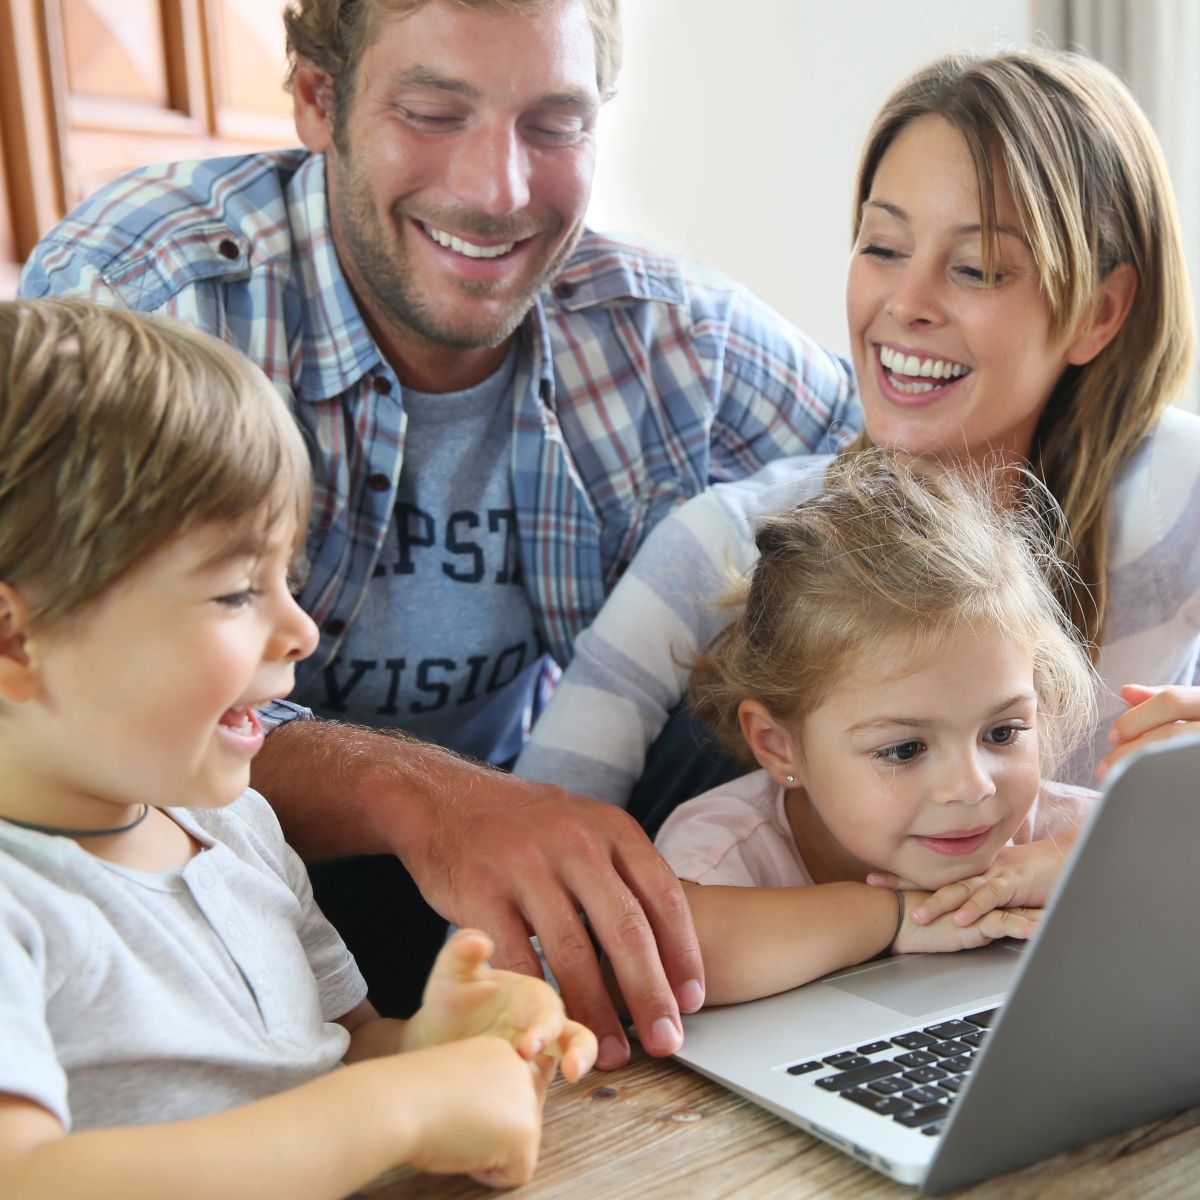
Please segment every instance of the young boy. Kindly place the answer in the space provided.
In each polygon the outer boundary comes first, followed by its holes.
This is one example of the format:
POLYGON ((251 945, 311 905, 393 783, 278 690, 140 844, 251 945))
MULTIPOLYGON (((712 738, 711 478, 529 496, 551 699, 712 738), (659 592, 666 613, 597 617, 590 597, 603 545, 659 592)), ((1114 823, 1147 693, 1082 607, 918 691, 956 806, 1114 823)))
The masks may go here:
POLYGON ((180 326, 73 301, 0 303, 0 1194, 27 1197, 338 1197, 402 1162, 506 1186, 528 1180, 537 1157, 541 1102, 559 1059, 567 1079, 578 1079, 594 1061, 595 1041, 543 982, 487 967, 488 938, 462 930, 438 957, 420 1010, 407 1023, 378 1018, 349 953, 313 904, 305 873, 264 800, 248 788, 250 762, 265 736, 254 709, 291 689, 294 664, 314 649, 317 631, 292 598, 287 573, 308 515, 308 455, 285 405, 258 371, 218 341, 180 326))

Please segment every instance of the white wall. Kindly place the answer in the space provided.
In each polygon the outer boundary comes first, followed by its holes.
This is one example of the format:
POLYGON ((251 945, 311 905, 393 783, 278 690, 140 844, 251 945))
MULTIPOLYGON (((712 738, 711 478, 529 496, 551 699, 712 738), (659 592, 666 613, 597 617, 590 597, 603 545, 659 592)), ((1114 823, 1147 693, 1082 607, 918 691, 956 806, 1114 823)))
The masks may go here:
POLYGON ((599 170, 589 219, 594 228, 636 230, 673 250, 693 253, 747 284, 801 327, 828 345, 845 350, 843 283, 849 248, 850 200, 857 153, 875 110, 900 77, 942 52, 1026 43, 1029 23, 1027 0, 624 0, 625 62, 616 95, 601 115, 599 170))

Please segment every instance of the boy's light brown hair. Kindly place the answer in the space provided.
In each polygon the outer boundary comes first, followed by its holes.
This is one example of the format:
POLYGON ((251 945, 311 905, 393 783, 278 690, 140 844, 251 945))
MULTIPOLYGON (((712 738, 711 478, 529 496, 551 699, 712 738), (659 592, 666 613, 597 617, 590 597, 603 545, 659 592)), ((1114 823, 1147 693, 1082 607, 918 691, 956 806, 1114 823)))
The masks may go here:
POLYGON ((79 611, 170 540, 209 521, 231 525, 231 536, 265 538, 276 520, 295 515, 302 535, 309 506, 310 468, 302 436, 282 399, 249 360, 216 339, 179 323, 74 299, 0 301, 0 579, 22 591, 30 604, 30 624, 45 626, 79 611))

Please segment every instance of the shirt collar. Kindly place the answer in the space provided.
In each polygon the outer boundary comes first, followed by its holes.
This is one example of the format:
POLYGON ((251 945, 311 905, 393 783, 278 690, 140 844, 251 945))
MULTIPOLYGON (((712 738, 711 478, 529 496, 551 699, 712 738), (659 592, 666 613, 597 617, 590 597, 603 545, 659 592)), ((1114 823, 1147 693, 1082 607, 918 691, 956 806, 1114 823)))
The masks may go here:
POLYGON ((325 156, 319 153, 308 158, 290 180, 287 189, 288 216, 293 234, 294 269, 300 282, 303 334, 299 397, 305 401, 323 400, 344 393, 358 384, 362 377, 378 368, 383 360, 347 283, 334 246, 327 205, 325 156))

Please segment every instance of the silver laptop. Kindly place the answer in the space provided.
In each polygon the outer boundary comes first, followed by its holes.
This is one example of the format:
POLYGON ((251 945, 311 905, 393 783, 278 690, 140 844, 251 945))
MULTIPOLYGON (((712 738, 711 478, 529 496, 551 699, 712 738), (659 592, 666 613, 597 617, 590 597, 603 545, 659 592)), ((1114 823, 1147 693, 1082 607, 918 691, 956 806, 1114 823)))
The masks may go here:
POLYGON ((904 956, 862 965, 780 995, 685 1017, 681 1061, 896 1180, 938 1193, 978 1181, 1200 1102, 1200 949, 1195 928, 1200 905, 1200 736, 1149 750, 1113 771, 1096 812, 1079 841, 1032 943, 1024 950, 1002 942, 980 950, 943 955, 904 956))

